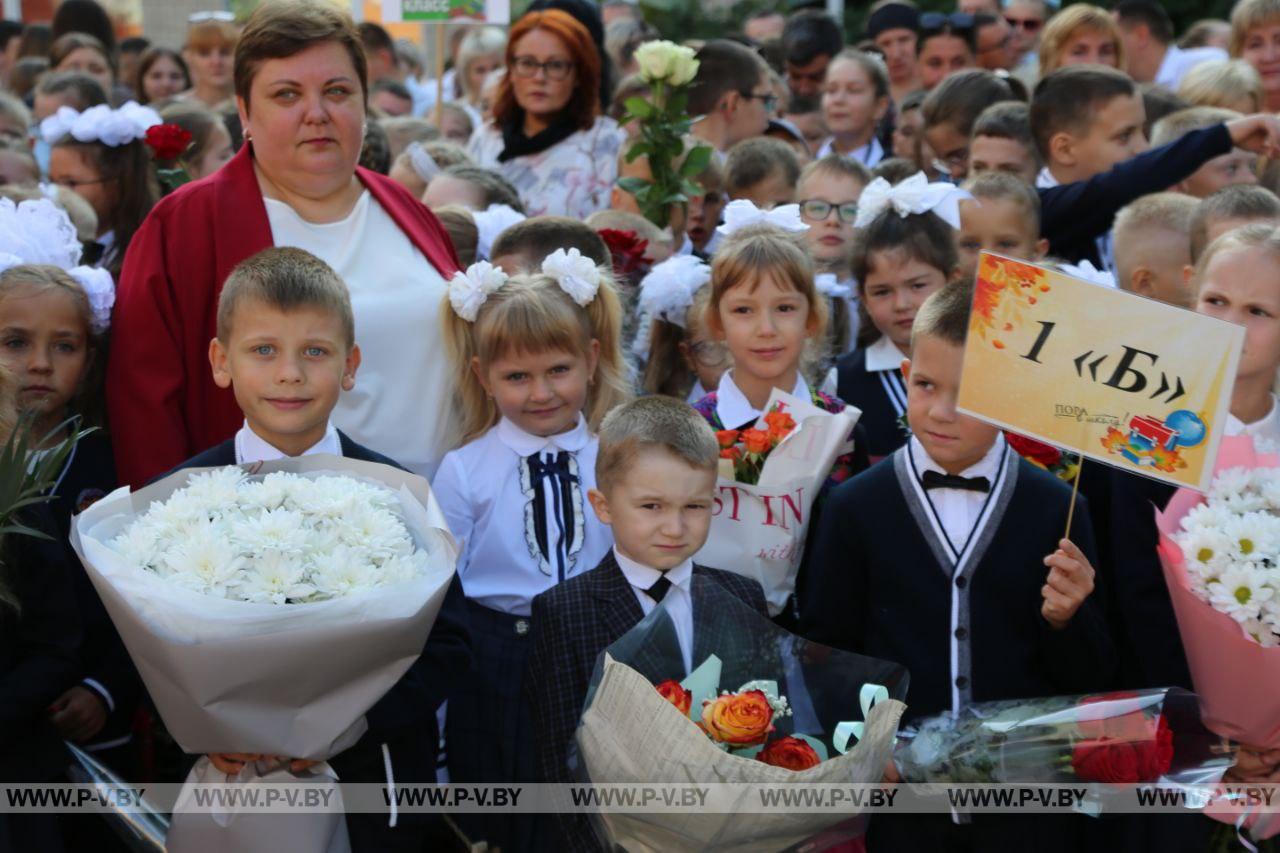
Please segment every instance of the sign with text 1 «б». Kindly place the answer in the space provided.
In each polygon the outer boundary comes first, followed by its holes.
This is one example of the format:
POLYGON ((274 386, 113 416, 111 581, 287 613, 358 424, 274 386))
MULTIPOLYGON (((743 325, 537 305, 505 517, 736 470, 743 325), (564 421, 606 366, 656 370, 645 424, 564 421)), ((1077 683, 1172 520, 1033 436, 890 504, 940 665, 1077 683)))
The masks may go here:
POLYGON ((1209 487, 1244 338, 1244 328, 1025 262, 985 253, 980 256, 958 400, 960 410, 1002 427, 1080 453, 1092 459, 1179 486, 1204 491, 1209 487))
POLYGON ((468 22, 507 25, 510 21, 510 0, 382 0, 382 22, 468 22))

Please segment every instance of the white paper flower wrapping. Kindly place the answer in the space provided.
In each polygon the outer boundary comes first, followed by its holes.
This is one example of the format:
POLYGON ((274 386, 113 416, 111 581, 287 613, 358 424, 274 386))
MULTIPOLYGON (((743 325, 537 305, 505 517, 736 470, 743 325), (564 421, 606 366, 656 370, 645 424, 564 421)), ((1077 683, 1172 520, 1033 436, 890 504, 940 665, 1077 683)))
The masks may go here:
POLYGON ((470 266, 465 272, 456 272, 448 285, 448 293, 451 305, 459 317, 468 322, 474 322, 481 307, 490 295, 504 285, 508 278, 504 271, 494 266, 487 261, 480 261, 470 266))
POLYGON ((66 106, 61 107, 52 115, 43 120, 40 126, 41 137, 48 143, 54 144, 67 135, 81 142, 99 142, 112 148, 145 138, 147 129, 163 122, 160 115, 152 108, 130 101, 116 109, 104 104, 93 106, 82 112, 66 106))
POLYGON ((866 188, 859 199, 855 228, 865 228, 885 210, 892 208, 902 217, 933 212, 953 228, 960 228, 959 202, 973 197, 968 191, 947 183, 930 183, 923 172, 918 173, 894 185, 882 177, 874 179, 866 188))
POLYGON ((600 270, 592 259, 584 256, 577 248, 564 249, 560 248, 545 258, 541 266, 542 273, 555 279, 563 290, 579 305, 585 307, 594 300, 599 289, 601 278, 600 270))
POLYGON ((723 216, 725 222, 717 228, 717 232, 726 238, 744 227, 760 224, 767 224, 789 232, 805 232, 811 227, 803 222, 798 204, 781 205, 770 210, 761 209, 748 199, 735 199, 726 206, 723 216))

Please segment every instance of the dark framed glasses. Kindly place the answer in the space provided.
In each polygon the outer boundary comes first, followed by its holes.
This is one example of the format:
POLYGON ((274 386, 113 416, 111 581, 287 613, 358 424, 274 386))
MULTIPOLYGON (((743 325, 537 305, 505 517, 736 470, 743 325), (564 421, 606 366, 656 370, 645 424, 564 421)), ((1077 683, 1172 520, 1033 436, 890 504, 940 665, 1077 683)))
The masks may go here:
POLYGON ((540 63, 535 57, 525 55, 515 57, 512 64, 512 70, 515 75, 522 78, 531 78, 536 76, 539 70, 545 71, 548 80, 558 81, 566 79, 574 68, 574 64, 571 60, 557 59, 551 59, 540 63))
POLYGON ((853 224, 856 219, 858 208, 857 202, 847 202, 835 204, 821 200, 805 200, 799 202, 800 210, 803 217, 815 221, 826 221, 834 209, 840 222, 847 224, 853 224))
POLYGON ((1042 27, 1045 21, 1035 18, 1019 19, 1006 16, 1005 19, 1011 28, 1016 29, 1021 29, 1029 33, 1037 33, 1042 27))
POLYGON ((772 93, 758 94, 747 91, 740 92, 742 97, 754 100, 760 100, 764 108, 767 112, 772 112, 775 108, 778 102, 778 96, 772 93))

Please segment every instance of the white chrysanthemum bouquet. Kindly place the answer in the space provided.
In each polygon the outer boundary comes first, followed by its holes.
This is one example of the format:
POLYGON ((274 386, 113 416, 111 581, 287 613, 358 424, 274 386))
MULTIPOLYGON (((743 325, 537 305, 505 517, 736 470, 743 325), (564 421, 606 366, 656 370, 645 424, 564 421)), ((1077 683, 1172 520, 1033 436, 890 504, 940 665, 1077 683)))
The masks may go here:
MULTIPOLYGON (((387 466, 324 455, 264 463, 248 471, 238 468, 180 471, 133 494, 121 488, 76 517, 71 539, 171 735, 187 753, 248 753, 322 761, 352 746, 368 728, 365 715, 420 658, 454 576, 456 549, 426 480, 387 466)), ((261 850, 266 837, 246 813, 211 824, 207 815, 185 813, 181 798, 169 840, 211 832, 219 849, 261 850)), ((334 786, 333 771, 324 763, 296 775, 269 762, 255 762, 233 781, 243 785, 284 780, 334 786)), ((318 849, 345 832, 339 816, 294 815, 287 833, 273 814, 273 832, 326 839, 318 849)), ((202 758, 187 777, 189 782, 228 781, 202 758)))
POLYGON ((251 602, 304 603, 330 599, 411 579, 426 572, 428 552, 417 548, 400 514, 397 495, 385 487, 342 476, 320 476, 311 479, 281 471, 254 481, 241 468, 229 467, 198 473, 165 501, 155 503, 109 544, 123 557, 169 582, 206 595, 251 602))
POLYGON ((1214 480, 1206 503, 1193 507, 1180 521, 1181 532, 1173 538, 1182 549, 1193 593, 1216 610, 1231 617, 1263 647, 1280 646, 1280 468, 1234 468, 1219 472, 1214 480))

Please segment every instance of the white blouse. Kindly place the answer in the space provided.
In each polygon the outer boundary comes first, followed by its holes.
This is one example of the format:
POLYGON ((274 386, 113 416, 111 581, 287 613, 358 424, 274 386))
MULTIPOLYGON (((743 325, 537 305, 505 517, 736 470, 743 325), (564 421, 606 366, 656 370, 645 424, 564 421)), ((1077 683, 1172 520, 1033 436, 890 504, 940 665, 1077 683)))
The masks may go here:
POLYGON ((453 535, 463 544, 456 568, 466 597, 485 607, 517 616, 529 616, 532 598, 565 579, 593 569, 613 546, 612 530, 597 519, 585 496, 595 485, 597 442, 580 415, 577 426, 568 432, 548 437, 530 435, 505 418, 479 438, 445 455, 432 486, 453 535), (558 468, 542 476, 538 471, 558 468))
POLYGON ((579 131, 541 152, 499 162, 498 158, 505 146, 500 128, 490 122, 473 133, 468 152, 479 166, 497 171, 516 187, 529 216, 554 215, 583 219, 595 212, 609 208, 612 190, 618 174, 618 157, 625 140, 625 133, 612 118, 600 116, 591 128, 579 131))
POLYGON ((441 275, 366 190, 346 218, 332 223, 308 223, 285 202, 264 198, 274 245, 303 248, 328 263, 348 285, 355 319, 355 337, 363 355, 354 390, 342 393, 332 416, 333 423, 358 443, 387 456, 419 475, 430 477, 446 450, 452 409, 453 379, 440 331, 439 310, 447 286, 441 275))

